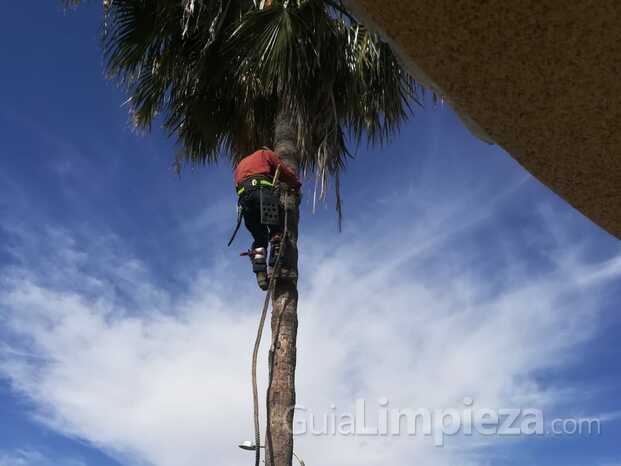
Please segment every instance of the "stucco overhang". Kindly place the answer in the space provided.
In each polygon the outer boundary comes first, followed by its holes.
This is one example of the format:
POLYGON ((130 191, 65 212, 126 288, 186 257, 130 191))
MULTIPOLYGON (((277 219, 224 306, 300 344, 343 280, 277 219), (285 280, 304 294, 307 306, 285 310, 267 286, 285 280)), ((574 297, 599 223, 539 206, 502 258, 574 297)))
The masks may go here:
POLYGON ((379 31, 393 44, 407 68, 423 84, 433 89, 450 103, 473 132, 484 140, 499 144, 526 169, 583 214, 615 236, 621 237, 621 0, 552 1, 548 0, 346 0, 349 7, 369 26, 379 31))

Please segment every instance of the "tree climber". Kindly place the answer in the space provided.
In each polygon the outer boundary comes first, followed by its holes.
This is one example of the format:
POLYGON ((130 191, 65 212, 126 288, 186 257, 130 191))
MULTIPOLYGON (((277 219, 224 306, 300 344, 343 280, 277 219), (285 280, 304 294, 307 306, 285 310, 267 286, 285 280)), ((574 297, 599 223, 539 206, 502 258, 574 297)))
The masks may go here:
MULTIPOLYGON (((269 285, 267 254, 268 244, 270 244, 269 268, 274 268, 283 229, 283 219, 282 210, 277 189, 277 181, 282 182, 292 189, 299 190, 301 184, 294 171, 287 167, 276 153, 267 149, 262 149, 254 152, 241 160, 235 168, 234 175, 237 193, 239 197, 238 205, 239 213, 237 229, 241 221, 242 216, 246 227, 253 238, 252 249, 248 251, 252 264, 253 271, 256 275, 258 285, 263 290, 267 290, 269 285)), ((229 244, 234 240, 235 232, 229 244)))

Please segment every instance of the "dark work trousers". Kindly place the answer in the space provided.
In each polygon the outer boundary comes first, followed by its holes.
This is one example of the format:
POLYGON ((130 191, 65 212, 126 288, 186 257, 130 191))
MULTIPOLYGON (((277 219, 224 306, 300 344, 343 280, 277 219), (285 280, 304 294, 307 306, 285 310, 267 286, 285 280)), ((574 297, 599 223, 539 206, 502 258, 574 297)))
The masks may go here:
POLYGON ((242 211, 244 222, 246 227, 253 237, 252 249, 263 247, 267 250, 269 241, 273 237, 282 233, 282 225, 264 225, 261 223, 260 190, 270 188, 256 187, 246 191, 240 196, 239 201, 242 211))

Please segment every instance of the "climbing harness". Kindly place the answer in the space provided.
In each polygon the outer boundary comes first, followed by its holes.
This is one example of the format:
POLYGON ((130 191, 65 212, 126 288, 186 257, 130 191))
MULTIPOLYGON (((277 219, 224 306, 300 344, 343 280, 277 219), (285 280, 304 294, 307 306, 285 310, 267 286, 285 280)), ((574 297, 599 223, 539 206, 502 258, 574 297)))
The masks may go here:
MULTIPOLYGON (((280 272, 281 260, 285 245, 285 241, 288 234, 288 194, 284 193, 284 230, 280 242, 279 249, 269 281, 268 289, 266 293, 254 346, 252 361, 252 378, 254 418, 255 438, 255 445, 260 446, 260 441, 259 411, 258 400, 257 377, 256 370, 258 354, 260 345, 268 308, 273 295, 277 278, 280 272)), ((255 453, 255 466, 260 466, 260 448, 256 448, 255 453)), ((274 341, 272 341, 272 349, 274 345, 274 341)))
POLYGON ((265 187, 269 187, 274 188, 274 183, 264 179, 254 178, 249 181, 241 184, 237 191, 237 195, 240 196, 249 189, 259 186, 260 187, 264 186, 265 187))
POLYGON ((279 178, 280 170, 280 165, 276 170, 272 181, 259 177, 252 178, 248 180, 244 180, 238 187, 237 192, 238 197, 236 226, 227 244, 227 248, 231 246, 239 231, 243 217, 243 207, 240 202, 242 194, 248 190, 259 187, 260 191, 260 220, 263 225, 278 225, 280 222, 279 197, 278 191, 276 187, 279 178), (269 189, 262 189, 264 187, 269 189))

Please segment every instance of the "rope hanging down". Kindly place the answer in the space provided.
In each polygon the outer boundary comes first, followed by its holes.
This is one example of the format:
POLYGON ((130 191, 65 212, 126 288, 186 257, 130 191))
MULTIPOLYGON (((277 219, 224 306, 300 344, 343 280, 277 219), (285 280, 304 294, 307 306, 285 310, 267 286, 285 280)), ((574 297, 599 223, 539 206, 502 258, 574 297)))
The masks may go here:
POLYGON ((253 397, 255 440, 255 466, 260 466, 260 437, 259 414, 258 398, 257 379, 256 369, 259 349, 269 304, 272 299, 275 286, 280 269, 280 264, 282 255, 285 248, 285 242, 288 232, 288 193, 284 193, 284 230, 280 242, 279 250, 274 265, 270 279, 263 306, 258 329, 255 341, 252 360, 252 375, 253 397))

